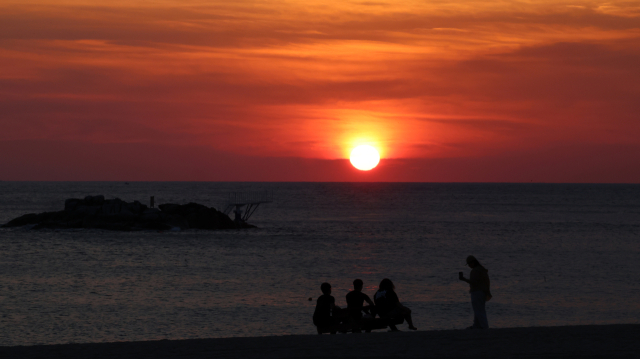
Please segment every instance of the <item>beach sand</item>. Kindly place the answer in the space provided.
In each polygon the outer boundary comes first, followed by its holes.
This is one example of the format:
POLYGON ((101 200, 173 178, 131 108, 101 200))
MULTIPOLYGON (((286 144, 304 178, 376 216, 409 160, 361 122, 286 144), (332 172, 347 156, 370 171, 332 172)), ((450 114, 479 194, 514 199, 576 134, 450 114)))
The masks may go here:
POLYGON ((194 358, 335 358, 498 358, 640 358, 640 325, 629 325, 614 325, 491 329, 485 331, 467 330, 458 330, 403 332, 388 333, 380 331, 368 334, 300 335, 264 337, 153 341, 11 347, 0 347, 0 358, 6 359, 13 358, 152 358, 156 359, 173 358, 187 359, 194 358))

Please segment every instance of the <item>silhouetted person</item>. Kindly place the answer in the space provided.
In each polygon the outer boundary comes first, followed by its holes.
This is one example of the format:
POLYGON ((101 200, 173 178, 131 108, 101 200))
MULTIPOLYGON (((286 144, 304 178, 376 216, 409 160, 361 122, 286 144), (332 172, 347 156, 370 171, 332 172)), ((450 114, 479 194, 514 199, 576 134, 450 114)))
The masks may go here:
POLYGON ((238 224, 245 222, 242 219, 242 209, 241 211, 240 207, 236 207, 236 208, 234 211, 235 216, 234 221, 238 224))
POLYGON ((410 330, 418 330, 413 324, 411 316, 411 310, 400 303, 397 295, 395 292, 395 287, 391 280, 384 278, 379 285, 379 289, 374 296, 375 306, 377 312, 381 318, 389 319, 390 321, 389 328, 390 327, 392 331, 398 331, 397 327, 391 322, 392 318, 404 318, 407 322, 410 330))
MULTIPOLYGON (((313 317, 313 322, 318 328, 318 333, 321 334, 320 327, 332 327, 338 324, 337 320, 331 316, 332 312, 335 308, 335 298, 329 294, 331 294, 331 285, 325 282, 321 284, 321 290, 323 294, 317 300, 317 302, 313 317)), ((332 334, 336 333, 332 329, 332 334)))
POLYGON ((472 326, 466 329, 487 329, 489 328, 485 305, 486 301, 491 300, 490 286, 490 282, 487 269, 481 265, 477 259, 473 256, 469 255, 466 260, 467 265, 472 269, 468 280, 464 276, 460 276, 460 280, 464 281, 470 284, 470 290, 471 302, 474 313, 474 321, 472 326))
POLYGON ((367 302, 370 306, 374 306, 373 302, 368 295, 362 293, 363 281, 359 279, 353 281, 354 290, 350 292, 346 295, 347 309, 350 324, 352 325, 352 332, 360 332, 360 323, 362 319, 362 311, 364 307, 364 302, 367 302))

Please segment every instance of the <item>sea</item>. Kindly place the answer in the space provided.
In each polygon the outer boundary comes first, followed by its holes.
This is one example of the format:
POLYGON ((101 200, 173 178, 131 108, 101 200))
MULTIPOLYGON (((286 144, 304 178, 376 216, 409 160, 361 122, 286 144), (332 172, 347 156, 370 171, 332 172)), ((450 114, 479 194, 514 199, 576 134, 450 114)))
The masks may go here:
POLYGON ((121 232, 85 229, 63 230, 37 230, 26 228, 0 228, 0 346, 285 335, 317 333, 311 319, 322 282, 330 282, 337 306, 346 306, 345 297, 357 277, 365 282, 364 292, 372 297, 383 277, 392 279, 401 302, 411 309, 418 330, 464 329, 473 321, 467 284, 458 280, 458 272, 470 273, 464 259, 472 253, 489 270, 493 299, 486 304, 491 328, 640 323, 640 184, 481 184, 459 183, 277 183, 153 182, 0 182, 0 224, 24 214, 63 210, 65 199, 96 195, 146 203, 153 195, 157 204, 196 202, 222 210, 230 193, 264 191, 274 194, 272 203, 261 204, 249 220, 255 229, 211 231, 203 230, 121 232))

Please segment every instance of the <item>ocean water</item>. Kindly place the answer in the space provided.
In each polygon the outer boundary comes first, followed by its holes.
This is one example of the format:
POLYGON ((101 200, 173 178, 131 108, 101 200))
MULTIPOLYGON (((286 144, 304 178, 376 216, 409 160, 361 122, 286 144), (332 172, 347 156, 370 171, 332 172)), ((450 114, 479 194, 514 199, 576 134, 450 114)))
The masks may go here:
POLYGON ((298 334, 315 334, 311 319, 321 282, 331 282, 338 306, 345 306, 345 298, 355 277, 365 281, 365 292, 372 296, 381 278, 393 279, 401 302, 412 309, 415 324, 420 330, 459 329, 471 325, 472 317, 467 284, 456 279, 459 271, 469 272, 464 258, 473 253, 489 270, 494 298, 486 305, 491 327, 545 326, 622 323, 640 323, 640 185, 339 183, 244 183, 0 182, 0 224, 25 213, 62 210, 65 198, 101 195, 146 203, 152 194, 158 203, 186 203, 191 201, 220 208, 229 192, 267 190, 274 192, 274 203, 261 205, 249 221, 260 228, 251 230, 156 232, 113 232, 98 230, 56 230, 0 229, 0 346, 298 334))

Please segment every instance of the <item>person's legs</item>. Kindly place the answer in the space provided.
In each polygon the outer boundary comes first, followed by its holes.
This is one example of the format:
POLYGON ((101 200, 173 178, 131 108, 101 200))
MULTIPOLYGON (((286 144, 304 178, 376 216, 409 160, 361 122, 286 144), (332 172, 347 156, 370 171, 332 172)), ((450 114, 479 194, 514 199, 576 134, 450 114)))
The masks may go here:
POLYGON ((394 320, 394 318, 400 317, 402 314, 399 309, 400 308, 394 308, 393 310, 385 315, 381 315, 380 318, 383 319, 390 329, 390 331, 399 331, 397 327, 393 324, 394 320))
POLYGON ((416 330, 418 329, 413 325, 411 314, 411 310, 408 308, 400 304, 399 303, 399 308, 400 306, 401 310, 402 315, 407 322, 409 329, 416 330))
POLYGON ((471 298, 472 306, 474 313, 474 321, 473 328, 484 329, 489 329, 488 322, 485 307, 485 293, 481 291, 471 292, 471 298))
POLYGON ((349 325, 352 329, 352 333, 361 333, 360 324, 362 318, 356 314, 354 313, 350 313, 349 318, 349 325))
POLYGON ((318 319, 314 319, 314 325, 316 325, 318 334, 322 334, 324 332, 332 332, 332 334, 335 334, 336 322, 331 317, 327 317, 327 318, 318 319))

